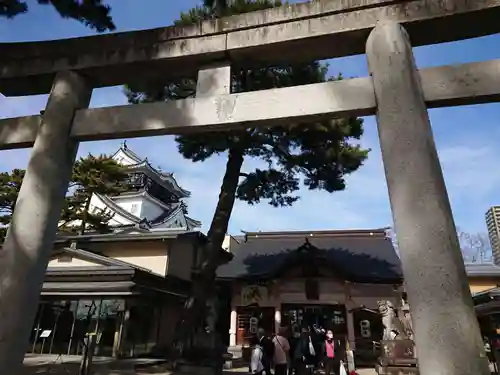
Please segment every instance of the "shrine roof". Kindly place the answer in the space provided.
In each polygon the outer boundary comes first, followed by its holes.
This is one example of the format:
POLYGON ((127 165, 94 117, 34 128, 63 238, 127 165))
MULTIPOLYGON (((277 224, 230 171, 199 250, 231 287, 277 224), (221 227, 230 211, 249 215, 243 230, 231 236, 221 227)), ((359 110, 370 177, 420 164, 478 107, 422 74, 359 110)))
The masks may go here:
POLYGON ((500 266, 496 265, 493 263, 466 263, 465 266, 468 277, 474 277, 478 278, 483 277, 500 277, 500 266))
POLYGON ((142 158, 130 149, 125 141, 121 144, 121 147, 110 157, 127 168, 129 172, 141 172, 149 176, 159 184, 165 187, 170 191, 176 194, 181 198, 185 198, 189 197, 191 193, 180 186, 174 177, 174 173, 165 172, 153 167, 150 163, 147 158, 142 158), (128 160, 124 164, 123 157, 128 160))
POLYGON ((377 283, 397 283, 402 281, 402 273, 400 261, 391 240, 388 236, 385 229, 322 231, 272 232, 262 232, 246 233, 245 238, 233 251, 234 257, 232 261, 220 267, 218 271, 218 277, 230 279, 241 278, 259 278, 264 279, 275 278, 277 273, 289 264, 291 257, 307 244, 314 250, 311 254, 325 264, 332 267, 332 271, 340 273, 346 280, 354 282, 377 283))

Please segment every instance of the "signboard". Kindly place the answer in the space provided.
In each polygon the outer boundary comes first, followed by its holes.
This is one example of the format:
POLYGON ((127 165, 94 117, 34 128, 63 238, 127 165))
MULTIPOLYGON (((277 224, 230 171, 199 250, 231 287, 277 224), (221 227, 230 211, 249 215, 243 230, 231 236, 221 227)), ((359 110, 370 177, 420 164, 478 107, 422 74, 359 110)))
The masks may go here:
POLYGON ((367 338, 371 337, 371 328, 370 321, 368 320, 361 320, 359 323, 360 327, 360 331, 361 335, 363 338, 367 338))
POLYGON ((256 285, 251 285, 242 287, 241 292, 241 305, 246 306, 254 304, 259 305, 268 299, 268 292, 267 287, 256 285))
POLYGON ((254 334, 256 334, 258 329, 258 325, 259 321, 258 318, 254 317, 251 317, 249 321, 249 333, 254 334))
POLYGON ((50 335, 52 331, 53 330, 43 330, 40 335, 39 337, 42 338, 48 338, 50 335))

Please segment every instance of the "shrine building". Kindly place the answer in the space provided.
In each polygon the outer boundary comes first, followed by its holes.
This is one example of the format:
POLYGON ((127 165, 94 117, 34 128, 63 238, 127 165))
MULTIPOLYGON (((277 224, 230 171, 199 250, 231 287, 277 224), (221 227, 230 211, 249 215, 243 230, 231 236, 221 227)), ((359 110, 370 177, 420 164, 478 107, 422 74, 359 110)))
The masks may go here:
POLYGON ((331 329, 338 335, 344 336, 358 352, 373 351, 372 342, 381 340, 382 324, 377 308, 377 300, 387 300, 400 307, 402 276, 399 257, 385 229, 363 230, 300 231, 288 232, 255 232, 231 238, 227 241, 228 249, 235 256, 229 263, 220 267, 218 274, 220 282, 229 285, 230 294, 229 347, 233 352, 248 345, 250 338, 258 326, 264 328, 269 332, 276 332, 281 325, 287 327, 291 334, 298 332, 303 325, 315 325, 331 329))

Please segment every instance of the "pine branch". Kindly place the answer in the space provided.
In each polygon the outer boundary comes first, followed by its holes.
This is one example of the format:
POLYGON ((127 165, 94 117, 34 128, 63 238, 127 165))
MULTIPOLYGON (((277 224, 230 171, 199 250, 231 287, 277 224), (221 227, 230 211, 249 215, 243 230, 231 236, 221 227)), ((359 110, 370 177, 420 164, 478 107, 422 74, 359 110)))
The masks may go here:
MULTIPOLYGON (((110 15, 110 7, 107 5, 103 5, 101 0, 37 0, 38 4, 45 5, 51 5, 59 14, 63 18, 73 19, 98 32, 113 31, 116 27, 110 15)), ((10 19, 27 12, 29 9, 26 1, 16 0, 0 0, 0 16, 5 17, 10 19)))

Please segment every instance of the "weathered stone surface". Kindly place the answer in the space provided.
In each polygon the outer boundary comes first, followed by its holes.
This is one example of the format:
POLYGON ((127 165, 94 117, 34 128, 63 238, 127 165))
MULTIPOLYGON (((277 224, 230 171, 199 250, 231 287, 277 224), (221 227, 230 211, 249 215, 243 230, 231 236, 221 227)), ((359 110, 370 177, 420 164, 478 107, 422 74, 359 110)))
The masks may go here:
POLYGON ((396 360, 401 359, 406 360, 415 358, 414 343, 412 340, 384 340, 380 342, 381 350, 381 356, 385 358, 396 359, 396 360))
POLYGON ((55 238, 63 201, 66 192, 78 146, 70 137, 71 124, 76 110, 88 106, 92 91, 81 77, 71 71, 58 74, 53 86, 26 171, 6 238, 0 252, 0 374, 20 374, 28 340, 37 309, 41 287, 55 238))
POLYGON ((185 27, 175 27, 46 42, 28 43, 0 44, 0 91, 5 95, 23 95, 48 93, 55 73, 62 70, 73 70, 85 75, 95 87, 109 86, 144 81, 186 76, 194 77, 200 67, 229 58, 234 64, 249 67, 337 57, 363 53, 366 39, 371 29, 381 22, 391 21, 404 23, 408 29, 414 46, 492 34, 500 31, 500 0, 417 0, 411 1, 353 0, 314 2, 261 11, 185 27))
MULTIPOLYGON (((268 126, 274 123, 298 122, 325 117, 333 118, 347 115, 356 116, 375 114, 375 100, 371 78, 357 78, 341 81, 230 95, 217 98, 198 98, 166 103, 143 104, 138 106, 121 106, 77 111, 71 137, 78 141, 186 133, 210 129, 227 130, 241 126, 264 124, 268 126), (262 110, 262 103, 272 103, 266 111, 262 110), (304 102, 304 97, 316 99, 304 102)), ((454 66, 444 66, 419 70, 426 104, 431 108, 463 104, 475 104, 500 101, 500 59, 454 66)), ((41 117, 38 115, 0 120, 0 149, 31 147, 34 141, 41 117)), ((228 74, 229 67, 217 71, 221 78, 228 74)), ((204 90, 200 87, 200 94, 204 90)))
POLYGON ((450 205, 426 107, 422 85, 416 67, 408 35, 399 24, 389 23, 375 27, 367 42, 367 57, 377 100, 377 119, 381 149, 392 211, 400 249, 400 254, 413 325, 420 372, 425 375, 489 375, 486 356, 473 306, 450 205))

